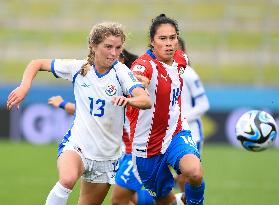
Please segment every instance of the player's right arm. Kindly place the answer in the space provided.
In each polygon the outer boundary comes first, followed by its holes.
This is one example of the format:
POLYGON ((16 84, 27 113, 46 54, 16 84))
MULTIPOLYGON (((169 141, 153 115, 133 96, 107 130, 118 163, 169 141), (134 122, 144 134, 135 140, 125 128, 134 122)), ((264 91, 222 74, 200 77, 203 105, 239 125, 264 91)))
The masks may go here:
POLYGON ((140 74, 134 76, 139 80, 137 81, 139 81, 143 84, 144 88, 147 88, 150 82, 150 80, 146 77, 140 74))
POLYGON ((32 60, 27 66, 23 74, 22 81, 20 85, 9 94, 7 102, 7 107, 10 111, 13 106, 17 106, 18 109, 19 107, 19 106, 27 94, 32 84, 32 82, 39 70, 40 71, 51 71, 51 59, 38 59, 36 60, 32 60))
POLYGON ((150 81, 152 74, 152 67, 148 61, 140 59, 138 59, 132 64, 131 69, 136 78, 142 83, 145 88, 147 88, 150 82, 150 81))

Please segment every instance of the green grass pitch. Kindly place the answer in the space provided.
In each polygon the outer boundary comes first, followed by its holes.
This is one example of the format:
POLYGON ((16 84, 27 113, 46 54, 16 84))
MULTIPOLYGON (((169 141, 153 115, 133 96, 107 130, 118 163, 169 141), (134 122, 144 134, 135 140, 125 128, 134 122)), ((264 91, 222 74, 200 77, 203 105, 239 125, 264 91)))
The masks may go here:
MULTIPOLYGON (((274 205, 278 204, 279 198, 278 194, 279 192, 279 150, 273 149, 258 153, 254 153, 224 145, 208 145, 206 143, 202 154, 206 184, 205 201, 204 205, 261 205, 263 204, 274 205)), ((0 141, 0 154, 1 158, 0 179, 0 204, 4 205, 19 204, 23 205, 38 204, 43 204, 50 190, 57 180, 56 161, 56 154, 57 144, 36 146, 25 143, 12 143, 5 141, 0 141)), ((79 188, 77 185, 70 197, 68 204, 76 204, 78 196, 79 188)), ((110 204, 110 193, 103 204, 107 205, 110 204)))

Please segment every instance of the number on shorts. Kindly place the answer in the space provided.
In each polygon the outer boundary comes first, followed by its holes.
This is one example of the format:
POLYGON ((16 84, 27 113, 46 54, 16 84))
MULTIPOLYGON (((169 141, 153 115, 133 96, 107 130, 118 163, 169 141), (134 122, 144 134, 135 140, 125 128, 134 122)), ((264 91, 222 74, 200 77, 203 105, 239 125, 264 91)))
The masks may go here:
POLYGON ((131 159, 129 162, 128 160, 128 166, 123 173, 123 175, 121 175, 121 178, 126 184, 128 179, 129 178, 125 178, 130 176, 130 172, 133 167, 133 163, 131 159))
POLYGON ((181 136, 185 143, 188 144, 193 147, 196 147, 196 144, 192 138, 190 134, 189 136, 181 136))

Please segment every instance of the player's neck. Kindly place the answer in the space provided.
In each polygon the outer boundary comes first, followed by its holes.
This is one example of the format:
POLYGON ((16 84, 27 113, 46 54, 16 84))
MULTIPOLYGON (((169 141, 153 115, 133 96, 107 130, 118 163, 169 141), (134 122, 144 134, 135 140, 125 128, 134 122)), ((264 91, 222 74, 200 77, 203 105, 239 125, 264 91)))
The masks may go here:
POLYGON ((107 67, 98 65, 94 65, 96 71, 100 74, 104 74, 108 72, 111 68, 112 67, 107 67))
POLYGON ((161 62, 170 66, 173 64, 173 58, 165 59, 161 58, 156 56, 157 60, 161 62))

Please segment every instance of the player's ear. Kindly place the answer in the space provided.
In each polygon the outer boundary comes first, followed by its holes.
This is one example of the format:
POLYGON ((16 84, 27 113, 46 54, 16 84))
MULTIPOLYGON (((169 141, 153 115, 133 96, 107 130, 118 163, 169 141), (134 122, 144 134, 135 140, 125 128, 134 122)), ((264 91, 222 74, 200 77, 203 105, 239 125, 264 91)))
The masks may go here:
POLYGON ((91 45, 90 48, 93 52, 94 53, 95 53, 97 49, 97 45, 91 45))
POLYGON ((154 40, 150 40, 150 43, 151 47, 154 47, 154 40))

